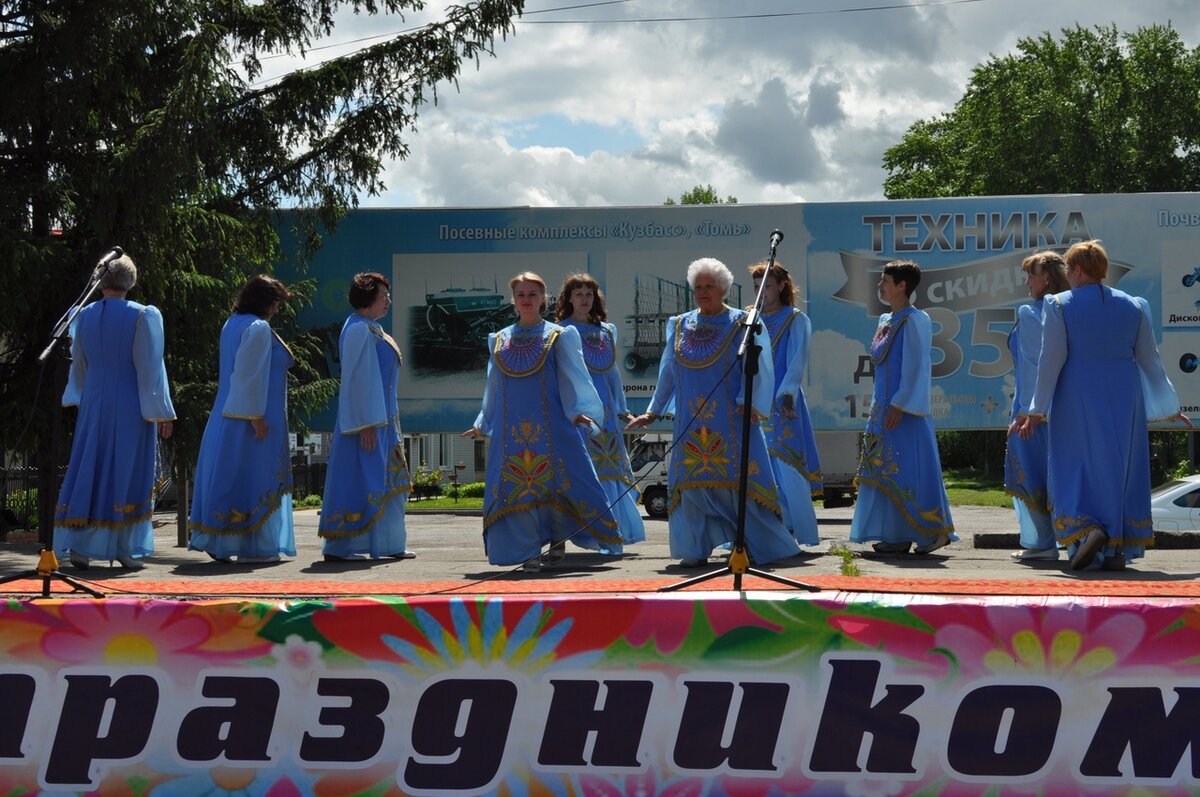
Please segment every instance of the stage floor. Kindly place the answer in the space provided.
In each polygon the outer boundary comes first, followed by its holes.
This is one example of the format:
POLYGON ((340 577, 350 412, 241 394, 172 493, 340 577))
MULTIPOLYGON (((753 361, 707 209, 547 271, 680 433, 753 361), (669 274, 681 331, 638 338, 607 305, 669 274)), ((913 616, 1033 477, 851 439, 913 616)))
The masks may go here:
MULTIPOLYGON (((178 546, 174 515, 157 516, 156 551, 144 570, 134 573, 101 562, 82 573, 63 562, 62 573, 84 580, 105 595, 182 598, 315 598, 363 595, 415 596, 441 594, 619 594, 652 592, 704 573, 722 570, 723 561, 712 558, 708 568, 687 571, 669 556, 666 521, 647 520, 647 541, 627 547, 625 555, 615 559, 571 548, 565 562, 536 574, 489 565, 484 556, 479 515, 427 514, 415 511, 408 517, 409 547, 419 555, 414 560, 327 564, 321 560, 316 510, 296 511, 297 556, 274 564, 224 565, 178 546)), ((1069 571, 1065 560, 1016 565, 1008 558, 1016 543, 1016 525, 1012 510, 981 507, 957 507, 953 510, 960 541, 927 556, 877 555, 868 546, 846 544, 852 509, 818 510, 821 541, 813 553, 763 567, 764 571, 833 592, 951 595, 1046 596, 1200 597, 1200 546, 1200 532, 1159 537, 1159 546, 1124 572, 1069 571), (842 546, 851 551, 860 575, 843 575, 844 558, 829 551, 842 546)), ((36 567, 38 544, 28 540, 0 543, 0 578, 25 573, 36 567)), ((41 579, 21 579, 0 585, 0 594, 23 597, 41 594, 41 579)), ((726 573, 687 590, 733 591, 733 574, 726 573)), ((742 580, 743 590, 788 590, 794 588, 747 575, 742 580)), ((72 593, 67 585, 53 581, 51 590, 57 597, 72 593)))

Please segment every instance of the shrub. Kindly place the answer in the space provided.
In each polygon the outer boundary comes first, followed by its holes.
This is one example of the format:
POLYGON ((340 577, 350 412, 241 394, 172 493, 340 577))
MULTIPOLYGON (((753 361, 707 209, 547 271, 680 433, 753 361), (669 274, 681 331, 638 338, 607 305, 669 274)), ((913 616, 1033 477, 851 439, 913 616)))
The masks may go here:
POLYGON ((298 508, 318 508, 322 506, 322 496, 314 494, 310 494, 293 501, 293 507, 298 508))
POLYGON ((14 513, 27 529, 35 530, 39 527, 38 488, 32 488, 25 490, 18 490, 8 494, 5 506, 14 513))
POLYGON ((459 493, 459 497, 466 498, 481 498, 485 495, 486 485, 484 482, 469 483, 471 484, 460 485, 458 489, 459 493))

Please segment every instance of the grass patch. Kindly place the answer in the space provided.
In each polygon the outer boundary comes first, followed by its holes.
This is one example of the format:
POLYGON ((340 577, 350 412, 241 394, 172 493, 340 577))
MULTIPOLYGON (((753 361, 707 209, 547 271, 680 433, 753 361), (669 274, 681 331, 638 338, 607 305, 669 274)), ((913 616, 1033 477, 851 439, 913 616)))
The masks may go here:
POLYGON ((483 510, 483 497, 461 497, 456 500, 448 495, 439 497, 417 500, 409 500, 405 507, 409 510, 483 510))
POLYGON ((1003 475, 989 476, 971 467, 961 469, 946 469, 942 475, 951 505, 968 505, 1002 507, 1012 507, 1012 498, 1004 492, 1003 475))

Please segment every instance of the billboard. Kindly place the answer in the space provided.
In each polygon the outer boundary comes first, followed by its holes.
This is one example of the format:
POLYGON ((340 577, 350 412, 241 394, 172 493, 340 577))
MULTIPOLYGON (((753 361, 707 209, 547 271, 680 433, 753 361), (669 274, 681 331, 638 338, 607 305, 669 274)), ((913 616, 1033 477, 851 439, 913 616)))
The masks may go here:
MULTIPOLYGON (((359 210, 351 213, 315 256, 308 272, 322 283, 318 300, 301 321, 326 337, 330 372, 337 375, 336 337, 349 308, 344 297, 349 278, 358 271, 380 271, 392 278, 395 306, 385 322, 406 356, 399 407, 406 432, 446 432, 468 428, 478 411, 486 367, 488 334, 516 320, 507 286, 513 274, 533 270, 546 280, 552 301, 566 275, 584 270, 596 277, 605 292, 610 321, 617 326, 621 373, 632 411, 644 410, 654 389, 665 320, 692 307, 685 276, 690 260, 713 256, 728 265, 736 278, 727 303, 741 306, 754 295, 747 267, 766 258, 773 229, 785 232, 776 256, 796 280, 800 306, 813 321, 813 349, 804 387, 816 429, 857 431, 863 427, 872 387, 867 348, 883 307, 874 290, 884 263, 900 257, 915 259, 924 272, 914 302, 934 320, 933 393, 935 422, 940 429, 998 429, 1006 426, 1014 383, 1007 339, 1020 304, 1029 300, 1020 267, 1023 256, 1041 249, 1063 250, 1076 241, 1101 238, 1111 257, 1109 284, 1149 300, 1164 361, 1187 413, 1200 413, 1200 247, 1200 194, 1020 196, 839 203, 578 208, 519 208, 359 210)), ((318 429, 331 428, 331 412, 313 420, 318 429)))

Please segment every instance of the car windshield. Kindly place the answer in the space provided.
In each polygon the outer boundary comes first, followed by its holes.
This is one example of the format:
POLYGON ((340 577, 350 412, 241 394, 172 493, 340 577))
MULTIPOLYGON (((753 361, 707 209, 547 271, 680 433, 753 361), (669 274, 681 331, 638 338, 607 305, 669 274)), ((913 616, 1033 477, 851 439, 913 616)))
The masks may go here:
POLYGON ((1173 490, 1188 483, 1184 480, 1173 480, 1153 489, 1150 496, 1154 497, 1173 490))

